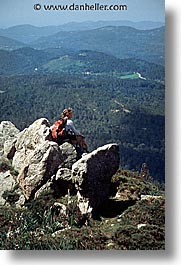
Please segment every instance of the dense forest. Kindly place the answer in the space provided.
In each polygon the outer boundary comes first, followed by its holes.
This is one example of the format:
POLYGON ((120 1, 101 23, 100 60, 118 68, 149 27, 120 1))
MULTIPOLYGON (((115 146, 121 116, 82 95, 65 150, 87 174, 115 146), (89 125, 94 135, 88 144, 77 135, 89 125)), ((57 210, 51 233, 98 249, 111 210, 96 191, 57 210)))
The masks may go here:
POLYGON ((10 120, 21 130, 30 125, 36 119, 43 117, 47 117, 51 124, 60 117, 61 111, 66 107, 72 107, 74 111, 74 121, 75 125, 85 136, 89 145, 89 149, 92 150, 97 147, 110 142, 115 142, 120 145, 121 167, 139 171, 142 163, 146 162, 154 179, 164 182, 164 85, 158 82, 138 79, 121 79, 116 77, 72 75, 68 74, 35 74, 33 75, 24 75, 4 77, 0 76, 0 114, 1 120, 10 120))

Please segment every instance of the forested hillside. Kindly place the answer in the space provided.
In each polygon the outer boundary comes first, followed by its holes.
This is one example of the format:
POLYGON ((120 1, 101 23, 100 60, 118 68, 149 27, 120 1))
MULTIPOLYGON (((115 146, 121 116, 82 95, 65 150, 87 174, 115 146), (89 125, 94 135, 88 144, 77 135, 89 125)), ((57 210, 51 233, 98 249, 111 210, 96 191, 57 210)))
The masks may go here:
POLYGON ((0 114, 1 120, 10 120, 20 129, 25 128, 36 119, 40 117, 47 117, 52 124, 54 120, 60 117, 61 112, 65 107, 70 106, 74 109, 74 120, 76 127, 78 127, 86 137, 90 151, 104 144, 111 142, 119 143, 121 156, 121 167, 130 169, 139 170, 143 162, 149 163, 150 173, 156 179, 160 181, 164 181, 164 87, 161 83, 137 79, 123 79, 107 77, 68 75, 41 75, 37 74, 28 76, 0 77, 0 91, 5 92, 0 94, 0 114), (124 110, 118 103, 125 105, 124 110))
POLYGON ((74 51, 83 50, 90 50, 107 53, 121 59, 130 58, 137 58, 151 62, 159 64, 164 65, 164 55, 165 27, 149 30, 138 30, 134 28, 124 26, 120 27, 110 26, 105 27, 92 30, 79 31, 71 32, 73 31, 67 32, 61 31, 55 34, 50 37, 43 37, 31 43, 32 47, 40 49, 47 48, 68 48, 74 51))
POLYGON ((128 74, 132 74, 138 72, 147 79, 164 81, 164 67, 153 63, 148 63, 147 61, 138 59, 119 59, 111 55, 99 52, 84 50, 76 52, 64 49, 50 49, 38 50, 26 47, 11 51, 0 50, 0 75, 25 74, 31 74, 37 71, 40 73, 62 73, 73 74, 106 75, 113 76, 119 78, 124 78, 128 74))

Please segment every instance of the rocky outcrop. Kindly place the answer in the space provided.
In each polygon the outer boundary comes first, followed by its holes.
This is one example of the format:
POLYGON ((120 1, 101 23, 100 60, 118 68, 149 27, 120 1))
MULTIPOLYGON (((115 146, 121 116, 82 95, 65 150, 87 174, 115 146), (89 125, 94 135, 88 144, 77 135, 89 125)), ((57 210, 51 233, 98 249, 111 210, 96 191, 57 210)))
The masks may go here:
MULTIPOLYGON (((2 149, 8 151, 2 153, 11 154, 12 164, 16 171, 18 171, 18 176, 7 176, 1 173, 1 182, 4 183, 9 178, 8 183, 12 183, 8 187, 12 186, 18 183, 21 191, 17 205, 22 206, 25 200, 35 199, 43 193, 44 191, 51 190, 56 197, 68 194, 73 195, 77 194, 78 202, 80 211, 84 214, 89 213, 93 210, 97 210, 100 206, 109 196, 109 190, 112 176, 114 175, 119 167, 120 160, 119 153, 119 148, 117 144, 110 144, 100 147, 92 152, 83 156, 82 158, 77 161, 77 154, 75 148, 69 143, 65 143, 60 146, 56 143, 52 141, 51 134, 50 125, 47 119, 43 118, 37 120, 27 128, 20 132, 18 130, 14 129, 14 133, 11 134, 11 140, 8 144, 4 139, 2 142, 2 149)), ((11 125, 7 122, 3 126, 15 128, 15 126, 11 125)), ((1 203, 5 203, 3 199, 1 203)), ((4 132, 6 130, 0 130, 4 132)))
POLYGON ((109 144, 99 148, 91 153, 84 156, 79 160, 73 164, 72 169, 72 179, 75 184, 77 189, 84 198, 88 198, 90 205, 93 209, 98 209, 101 204, 109 197, 109 192, 111 181, 112 176, 115 174, 119 167, 120 160, 119 155, 119 148, 117 144, 109 144))
POLYGON ((51 134, 50 125, 48 120, 44 118, 42 118, 37 120, 31 125, 18 134, 17 140, 15 146, 16 151, 14 156, 13 159, 13 165, 16 170, 19 171, 21 170, 22 166, 27 164, 27 162, 32 155, 32 153, 36 148, 47 140, 51 140, 51 134))

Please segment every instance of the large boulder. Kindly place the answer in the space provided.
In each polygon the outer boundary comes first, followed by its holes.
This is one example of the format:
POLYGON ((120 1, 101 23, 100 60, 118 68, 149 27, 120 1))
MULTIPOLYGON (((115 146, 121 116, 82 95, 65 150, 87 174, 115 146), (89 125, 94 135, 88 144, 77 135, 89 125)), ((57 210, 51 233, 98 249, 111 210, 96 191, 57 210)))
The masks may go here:
POLYGON ((82 197, 88 199, 90 207, 92 207, 95 212, 100 206, 109 196, 111 181, 112 176, 115 174, 119 167, 120 162, 119 147, 117 144, 107 144, 107 145, 100 147, 91 153, 84 156, 79 160, 73 164, 72 169, 72 179, 75 184, 76 188, 79 192, 82 197))
POLYGON ((44 118, 41 118, 37 120, 27 128, 18 134, 18 137, 15 146, 16 151, 13 160, 12 164, 17 171, 20 171, 24 164, 27 164, 27 160, 32 156, 32 153, 36 148, 47 140, 51 140, 51 134, 50 125, 48 120, 44 118))
POLYGON ((58 167, 62 161, 62 159, 58 144, 55 143, 51 141, 46 141, 37 146, 34 151, 29 154, 28 159, 24 160, 26 161, 22 167, 17 179, 21 188, 22 188, 24 194, 27 200, 34 197, 35 193, 55 174, 58 168, 58 167))
POLYGON ((0 154, 1 156, 4 155, 9 158, 11 158, 10 156, 12 156, 12 152, 14 152, 14 144, 16 140, 17 136, 19 132, 20 131, 16 128, 14 124, 9 121, 2 121, 0 124, 0 154), (5 146, 5 150, 4 148, 5 146), (9 157, 8 156, 9 154, 9 157))

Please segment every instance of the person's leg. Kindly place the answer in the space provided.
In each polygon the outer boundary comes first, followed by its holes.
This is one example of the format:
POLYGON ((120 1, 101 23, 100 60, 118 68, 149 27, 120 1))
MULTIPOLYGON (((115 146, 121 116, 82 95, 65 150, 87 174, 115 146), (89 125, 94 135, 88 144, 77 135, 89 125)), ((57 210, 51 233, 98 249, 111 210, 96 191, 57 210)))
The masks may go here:
POLYGON ((81 158, 83 153, 84 153, 83 149, 82 148, 77 140, 77 136, 75 135, 69 135, 69 139, 70 143, 74 146, 77 154, 77 160, 81 158))
POLYGON ((81 148, 82 148, 84 152, 88 152, 88 147, 85 141, 85 138, 83 136, 79 135, 76 137, 77 143, 78 144, 79 144, 81 148))

